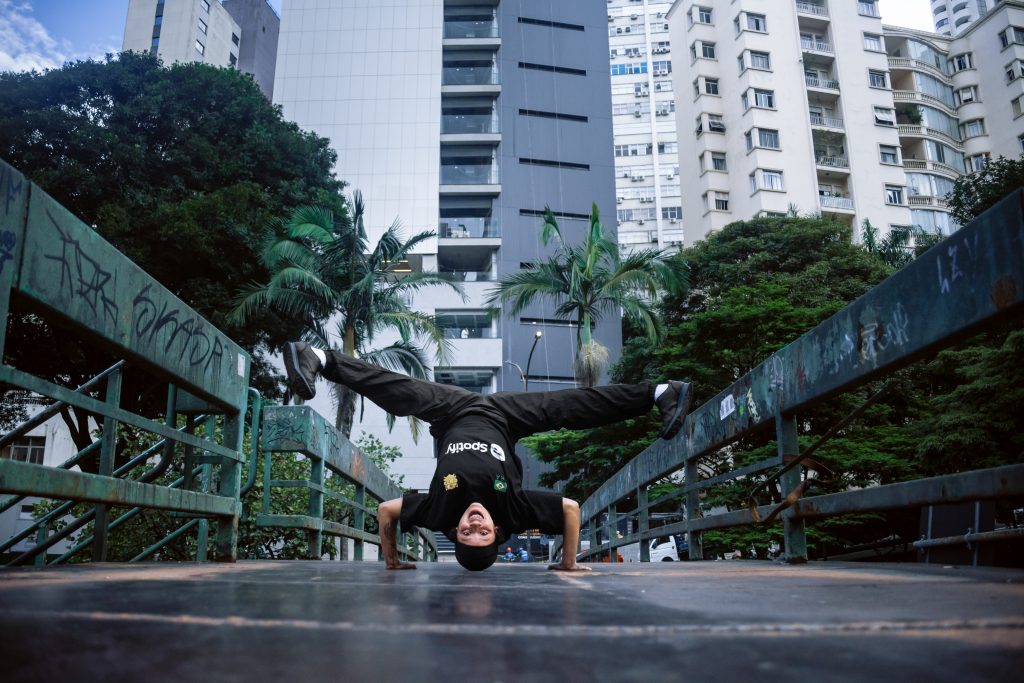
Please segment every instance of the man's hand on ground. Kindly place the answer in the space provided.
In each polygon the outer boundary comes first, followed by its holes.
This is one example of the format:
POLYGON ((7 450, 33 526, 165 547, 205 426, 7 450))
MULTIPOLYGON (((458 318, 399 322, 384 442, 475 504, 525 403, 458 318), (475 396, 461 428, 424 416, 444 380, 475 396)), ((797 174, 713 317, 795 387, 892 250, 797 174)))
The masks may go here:
POLYGON ((548 566, 548 570, 559 571, 567 571, 571 572, 578 571, 592 571, 591 567, 580 565, 573 562, 572 564, 568 565, 561 563, 552 564, 548 566))

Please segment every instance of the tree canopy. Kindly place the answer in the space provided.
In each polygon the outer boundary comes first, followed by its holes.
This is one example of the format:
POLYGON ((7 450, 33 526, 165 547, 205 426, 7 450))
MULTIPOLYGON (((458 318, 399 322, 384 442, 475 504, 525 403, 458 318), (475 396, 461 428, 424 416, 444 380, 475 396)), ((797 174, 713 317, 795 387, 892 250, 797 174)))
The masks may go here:
MULTIPOLYGON (((343 213, 342 183, 332 175, 336 156, 326 139, 304 131, 282 117, 280 108, 269 103, 251 78, 235 70, 194 63, 165 66, 148 54, 128 52, 102 62, 79 61, 42 73, 0 73, 0 155, 192 307, 252 353, 263 344, 278 345, 297 332, 270 314, 241 326, 226 319, 230 299, 246 283, 267 278, 259 257, 261 227, 272 217, 282 215, 288 208, 313 202, 343 213)), ((46 377, 47 330, 28 325, 7 346, 21 348, 20 366, 46 377)), ((273 389, 266 364, 256 363, 256 381, 266 392, 273 389)), ((79 353, 84 375, 95 374, 87 350, 79 353)))

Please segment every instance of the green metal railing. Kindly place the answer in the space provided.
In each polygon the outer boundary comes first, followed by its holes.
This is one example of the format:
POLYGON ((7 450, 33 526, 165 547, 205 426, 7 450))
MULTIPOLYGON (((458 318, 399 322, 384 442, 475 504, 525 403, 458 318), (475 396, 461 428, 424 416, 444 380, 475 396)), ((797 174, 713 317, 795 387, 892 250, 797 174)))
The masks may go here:
POLYGON ((588 528, 590 547, 583 557, 591 559, 606 553, 613 562, 616 548, 639 542, 643 561, 648 539, 672 534, 688 534, 690 559, 703 559, 701 533, 707 530, 754 524, 780 517, 784 525, 784 558, 792 562, 807 561, 805 520, 856 512, 875 511, 1024 495, 1024 465, 1013 465, 816 496, 800 497, 807 487, 799 467, 785 468, 801 458, 797 440, 798 415, 832 397, 884 377, 930 353, 953 344, 1021 313, 1024 285, 1024 191, 1019 190, 821 324, 776 353, 689 415, 677 439, 653 443, 606 482, 581 507, 581 517, 588 528), (784 503, 701 516, 700 491, 777 468, 784 503), (724 474, 701 479, 698 463, 749 433, 771 426, 775 427, 778 456, 724 474), (650 529, 650 510, 677 498, 684 498, 685 520, 650 529), (649 494, 650 485, 683 470, 684 485, 652 500, 649 494), (638 531, 617 538, 618 520, 624 516, 636 519, 638 531))
MULTIPOLYGON (((262 512, 257 518, 257 526, 304 529, 307 535, 307 556, 311 559, 320 558, 323 534, 354 540, 354 560, 363 560, 364 543, 380 544, 380 536, 366 532, 367 516, 376 519, 376 509, 367 505, 367 496, 378 501, 400 497, 402 492, 366 455, 309 406, 269 406, 264 410, 262 439, 264 454, 264 482, 262 512), (309 461, 310 471, 308 478, 296 480, 278 480, 272 478, 271 469, 272 456, 275 452, 300 453, 309 461), (274 488, 299 488, 307 490, 309 495, 308 513, 304 515, 271 514, 274 488), (352 511, 352 526, 324 517, 324 498, 337 501, 352 511), (325 485, 325 470, 354 486, 354 495, 350 497, 325 485)), ((417 528, 412 534, 398 530, 398 551, 407 559, 437 560, 437 551, 433 534, 417 528)))

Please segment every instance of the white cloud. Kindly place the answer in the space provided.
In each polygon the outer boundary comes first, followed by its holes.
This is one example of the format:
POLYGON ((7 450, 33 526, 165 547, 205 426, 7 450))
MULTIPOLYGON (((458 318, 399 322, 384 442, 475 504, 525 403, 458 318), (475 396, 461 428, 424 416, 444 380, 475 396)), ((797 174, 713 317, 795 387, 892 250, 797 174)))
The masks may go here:
POLYGON ((29 2, 16 2, 12 0, 0 0, 0 71, 18 71, 41 70, 59 67, 68 59, 69 47, 66 43, 62 44, 51 36, 44 26, 31 16, 32 8, 29 2))

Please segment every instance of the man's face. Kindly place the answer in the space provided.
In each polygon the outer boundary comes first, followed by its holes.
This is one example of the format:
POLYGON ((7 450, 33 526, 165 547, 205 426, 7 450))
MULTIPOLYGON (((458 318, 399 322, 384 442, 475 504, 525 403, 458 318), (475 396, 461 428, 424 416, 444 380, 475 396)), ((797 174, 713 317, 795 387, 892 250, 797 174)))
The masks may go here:
POLYGON ((479 503, 475 502, 469 505, 459 521, 456 532, 458 542, 470 546, 486 546, 492 544, 495 538, 495 527, 492 517, 485 507, 479 503))

